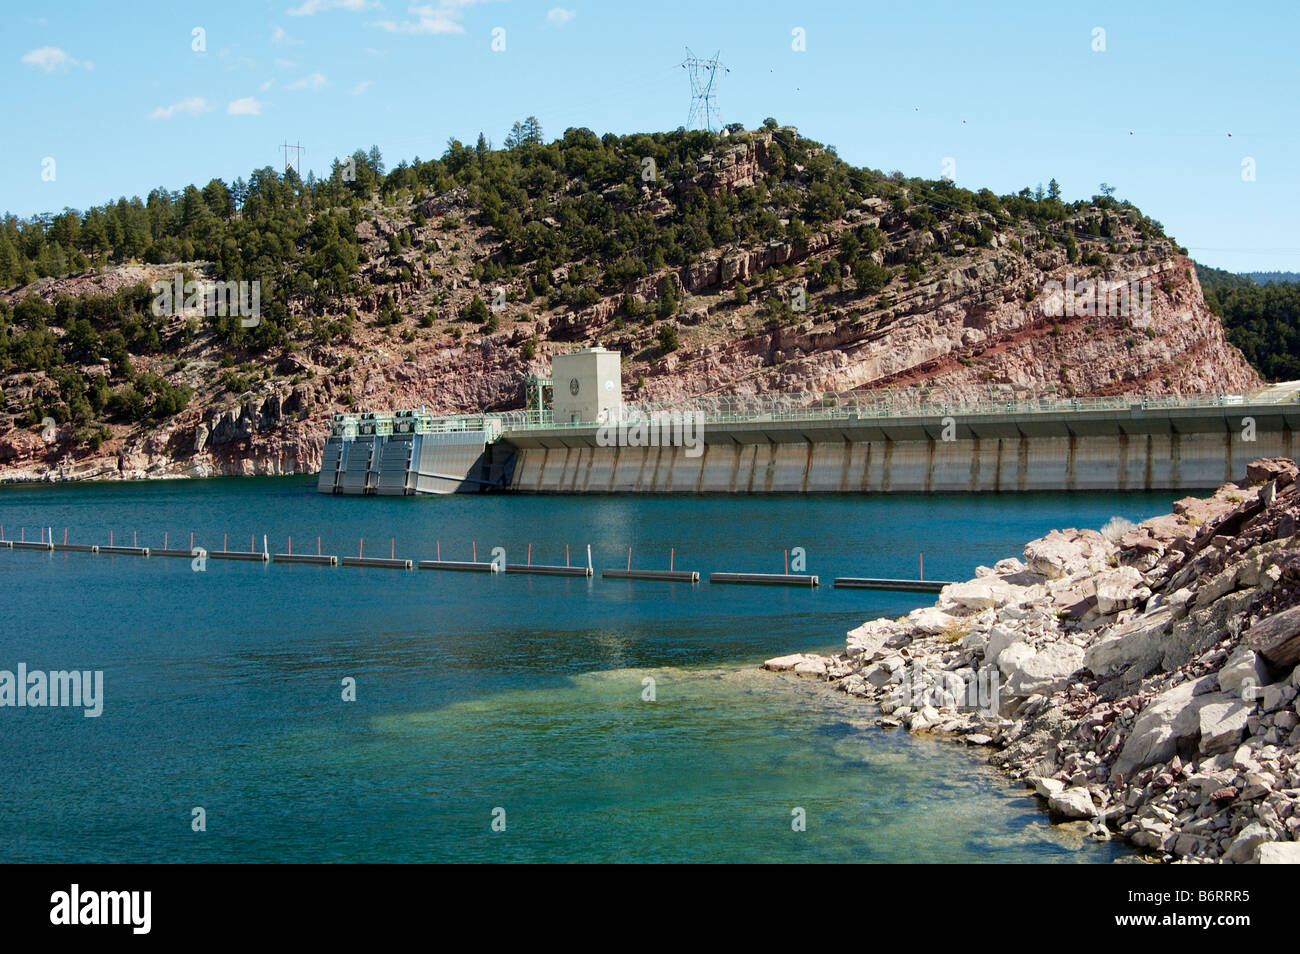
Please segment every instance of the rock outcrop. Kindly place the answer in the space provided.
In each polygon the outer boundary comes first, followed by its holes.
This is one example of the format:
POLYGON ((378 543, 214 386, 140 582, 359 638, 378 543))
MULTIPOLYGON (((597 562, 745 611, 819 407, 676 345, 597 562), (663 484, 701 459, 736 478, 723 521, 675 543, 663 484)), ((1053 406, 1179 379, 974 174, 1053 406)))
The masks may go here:
POLYGON ((1265 459, 1250 466, 1251 483, 1223 485, 1211 498, 1179 500, 1172 514, 1150 519, 1112 540, 1091 530, 1056 531, 1025 546, 1022 557, 979 568, 975 580, 945 587, 936 603, 898 620, 873 620, 850 632, 845 653, 820 660, 801 654, 796 665, 771 666, 834 681, 839 689, 879 705, 880 723, 991 747, 990 761, 1034 789, 1056 818, 1089 820, 1094 838, 1122 837, 1165 860, 1300 864, 1300 675, 1294 648, 1300 629, 1300 495, 1294 461, 1265 459))

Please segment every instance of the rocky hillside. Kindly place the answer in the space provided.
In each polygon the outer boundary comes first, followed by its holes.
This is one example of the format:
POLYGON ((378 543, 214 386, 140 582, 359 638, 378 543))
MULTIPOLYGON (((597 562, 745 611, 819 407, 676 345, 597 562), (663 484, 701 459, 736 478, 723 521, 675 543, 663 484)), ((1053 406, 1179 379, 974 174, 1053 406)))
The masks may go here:
POLYGON ((1172 513, 1134 526, 1115 520, 1103 530, 1056 531, 1027 545, 1022 555, 979 570, 975 580, 945 586, 936 604, 899 619, 871 621, 849 633, 846 653, 832 658, 798 655, 769 661, 766 667, 833 679, 842 690, 879 704, 881 725, 938 734, 992 749, 991 761, 1035 789, 1058 820, 1082 820, 1097 839, 1119 836, 1167 860, 1300 863, 1300 540, 1300 490, 1293 460, 1262 460, 1249 465, 1247 483, 1224 485, 1212 498, 1179 500, 1172 513))
POLYGON ((314 472, 330 412, 424 406, 438 413, 520 407, 522 375, 548 369, 550 354, 596 343, 625 353, 624 391, 632 400, 679 400, 693 395, 936 385, 967 390, 1014 387, 1075 394, 1243 390, 1260 382, 1205 305, 1193 265, 1156 222, 1108 195, 1065 204, 1055 188, 1006 196, 848 166, 831 151, 771 122, 761 130, 603 137, 575 129, 549 145, 534 136, 501 151, 452 143, 443 158, 384 170, 376 149, 337 164, 329 180, 303 182, 265 169, 230 189, 222 182, 32 223, 0 222, 0 268, 23 282, 0 293, 0 466, 6 479, 314 472), (262 280, 262 316, 252 329, 227 316, 155 315, 149 285, 179 273, 202 281, 262 280), (1115 315, 1066 306, 1052 288, 1086 282, 1147 283, 1150 309, 1115 315))

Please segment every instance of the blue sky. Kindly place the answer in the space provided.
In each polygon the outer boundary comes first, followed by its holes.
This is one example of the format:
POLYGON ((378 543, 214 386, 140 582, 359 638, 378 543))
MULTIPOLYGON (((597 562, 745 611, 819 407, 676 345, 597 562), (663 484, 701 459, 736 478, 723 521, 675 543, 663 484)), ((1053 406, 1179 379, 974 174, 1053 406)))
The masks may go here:
POLYGON ((958 184, 1006 193, 1057 177, 1067 199, 1090 196, 1104 180, 1163 224, 1199 261, 1225 268, 1300 270, 1300 105, 1300 60, 1294 51, 1300 12, 1289 2, 1014 3, 762 2, 534 0, 228 0, 222 3, 69 2, 7 7, 0 17, 0 85, 8 134, 0 156, 0 210, 26 215, 241 175, 258 166, 282 164, 281 141, 303 142, 303 169, 327 170, 333 157, 378 143, 387 162, 440 156, 449 136, 472 143, 480 130, 499 145, 513 121, 534 113, 550 140, 572 125, 620 133, 671 129, 685 123, 690 102, 684 47, 729 65, 718 90, 723 120, 753 126, 770 116, 836 148, 849 163, 937 178, 950 158, 958 184), (54 158, 54 182, 41 178, 46 158, 54 158), (1243 161, 1254 160, 1255 181, 1243 181, 1243 161), (496 29, 504 30, 504 51, 491 49, 496 29), (793 50, 795 29, 802 29, 806 49, 793 50), (196 52, 194 28, 202 28, 205 50, 196 52))

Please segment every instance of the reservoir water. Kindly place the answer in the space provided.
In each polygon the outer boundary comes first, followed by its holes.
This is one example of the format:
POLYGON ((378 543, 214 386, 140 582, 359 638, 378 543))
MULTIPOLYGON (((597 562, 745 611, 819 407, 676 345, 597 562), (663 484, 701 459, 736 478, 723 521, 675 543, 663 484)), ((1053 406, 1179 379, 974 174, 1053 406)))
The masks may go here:
POLYGON ((1051 828, 1032 797, 988 768, 979 752, 872 727, 870 708, 813 682, 759 672, 758 663, 777 654, 841 649, 845 631, 877 615, 897 616, 933 601, 933 595, 599 580, 601 567, 643 567, 680 569, 782 572, 786 551, 803 548, 808 574, 915 578, 922 553, 927 578, 965 579, 1056 526, 1100 527, 1113 514, 1137 520, 1169 510, 1171 494, 833 497, 527 497, 346 498, 317 495, 312 477, 0 487, 0 523, 7 538, 37 539, 42 526, 79 543, 168 545, 242 549, 266 535, 271 549, 334 553, 400 557, 486 560, 500 546, 512 562, 563 562, 583 563, 592 545, 595 580, 217 562, 196 571, 189 560, 1 550, 0 670, 103 670, 103 715, 94 719, 68 708, 0 708, 0 859, 9 862, 627 861, 1112 861, 1127 849, 1084 842, 1074 830, 1051 828), (355 680, 355 701, 344 701, 344 680, 355 680), (199 807, 207 830, 193 831, 199 807))

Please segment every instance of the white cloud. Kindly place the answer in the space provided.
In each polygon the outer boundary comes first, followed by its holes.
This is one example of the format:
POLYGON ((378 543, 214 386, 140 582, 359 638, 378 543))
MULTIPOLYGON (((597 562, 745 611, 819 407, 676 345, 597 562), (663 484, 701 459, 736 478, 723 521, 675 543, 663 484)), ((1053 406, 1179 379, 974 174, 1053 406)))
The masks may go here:
POLYGON ((462 34, 466 31, 460 22, 465 9, 477 3, 481 0, 438 0, 437 3, 414 4, 409 7, 409 15, 414 19, 401 21, 385 20, 377 21, 372 25, 389 33, 420 34, 462 34))
POLYGON ((275 81, 274 79, 270 79, 259 85, 259 90, 264 92, 270 89, 274 85, 275 81))
POLYGON ((305 0, 298 6, 285 11, 291 16, 310 16, 333 9, 340 9, 355 12, 382 6, 377 0, 305 0))
POLYGON ((278 69, 292 69, 298 65, 295 61, 277 57, 274 60, 274 66, 278 69))
POLYGON ((325 86, 328 82, 325 76, 317 71, 307 76, 302 78, 291 83, 289 88, 294 90, 305 89, 319 89, 325 86))
POLYGON ((232 116, 243 115, 260 115, 264 104, 252 97, 245 97, 230 102, 227 108, 227 113, 232 116))
POLYGON ((208 109, 207 101, 202 97, 189 97, 165 107, 159 107, 152 112, 149 118, 166 120, 178 115, 196 115, 208 109))
POLYGON ((561 7, 555 7, 548 11, 546 17, 549 23, 556 26, 562 26, 574 19, 577 15, 577 11, 573 9, 568 9, 561 7))
POLYGON ((93 69, 93 64, 89 61, 82 62, 73 58, 60 48, 50 46, 46 46, 29 51, 21 57, 21 62, 32 67, 48 72, 76 67, 88 70, 93 69))
POLYGON ((373 81, 369 80, 366 80, 359 83, 351 90, 351 94, 354 96, 360 95, 364 93, 373 85, 373 81))
POLYGON ((271 35, 271 42, 278 45, 286 41, 288 34, 283 28, 276 26, 271 35))

